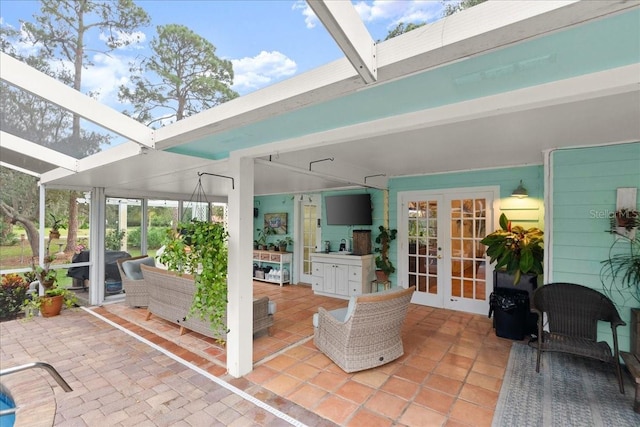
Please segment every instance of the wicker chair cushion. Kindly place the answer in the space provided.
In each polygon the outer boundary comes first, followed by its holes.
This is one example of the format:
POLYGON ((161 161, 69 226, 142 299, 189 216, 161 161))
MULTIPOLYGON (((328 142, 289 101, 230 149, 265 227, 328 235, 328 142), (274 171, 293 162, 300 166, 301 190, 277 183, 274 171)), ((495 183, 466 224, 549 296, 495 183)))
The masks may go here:
MULTIPOLYGON (((351 316, 351 313, 348 313, 348 307, 343 307, 345 308, 341 308, 328 311, 331 316, 340 322, 344 322, 348 319, 347 315, 351 316)), ((313 325, 316 329, 319 324, 319 317, 318 313, 314 313, 312 319, 313 325)))
MULTIPOLYGON (((349 302, 346 308, 335 309, 328 312, 337 320, 341 322, 346 322, 351 316, 355 308, 357 296, 355 295, 350 297, 349 302)), ((315 313, 312 320, 314 327, 318 327, 318 313, 315 313)))
POLYGON ((138 259, 129 260, 122 263, 122 269, 125 274, 129 278, 133 280, 139 280, 143 279, 143 275, 140 266, 142 264, 154 267, 155 266, 155 262, 154 258, 150 257, 146 257, 138 259))
MULTIPOLYGON (((273 301, 269 300, 268 305, 268 314, 271 315, 275 315, 275 314, 277 310, 277 305, 275 301, 273 301)), ((254 300, 255 302, 255 299, 254 300)))

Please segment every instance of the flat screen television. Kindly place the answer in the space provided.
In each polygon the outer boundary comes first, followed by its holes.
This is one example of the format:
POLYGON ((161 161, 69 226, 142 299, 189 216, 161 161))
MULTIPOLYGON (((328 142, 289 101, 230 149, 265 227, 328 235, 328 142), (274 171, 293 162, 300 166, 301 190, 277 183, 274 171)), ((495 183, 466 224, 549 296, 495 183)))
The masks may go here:
POLYGON ((326 196, 325 199, 327 225, 372 225, 372 207, 370 194, 349 194, 345 195, 326 196))

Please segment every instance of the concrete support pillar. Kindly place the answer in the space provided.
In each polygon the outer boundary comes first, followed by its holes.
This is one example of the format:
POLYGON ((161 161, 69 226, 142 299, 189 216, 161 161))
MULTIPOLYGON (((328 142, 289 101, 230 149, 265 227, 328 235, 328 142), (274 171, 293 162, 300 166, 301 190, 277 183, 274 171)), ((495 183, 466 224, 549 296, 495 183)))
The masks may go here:
POLYGON ((252 263, 254 176, 254 160, 250 158, 241 158, 232 154, 229 163, 231 174, 234 178, 234 189, 229 189, 228 206, 229 253, 228 272, 228 296, 227 325, 230 331, 227 336, 227 367, 229 374, 235 377, 240 377, 250 372, 253 367, 253 282, 252 263))

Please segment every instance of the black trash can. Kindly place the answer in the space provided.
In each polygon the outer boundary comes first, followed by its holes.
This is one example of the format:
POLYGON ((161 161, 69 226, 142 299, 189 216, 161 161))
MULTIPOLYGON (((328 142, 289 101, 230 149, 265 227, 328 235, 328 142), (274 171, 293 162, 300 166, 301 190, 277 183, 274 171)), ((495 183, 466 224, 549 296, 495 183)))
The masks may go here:
POLYGON ((516 340, 522 340, 530 332, 529 317, 530 309, 529 296, 528 291, 504 288, 497 288, 490 296, 490 305, 489 318, 493 313, 494 319, 494 324, 497 336, 504 338, 516 340))

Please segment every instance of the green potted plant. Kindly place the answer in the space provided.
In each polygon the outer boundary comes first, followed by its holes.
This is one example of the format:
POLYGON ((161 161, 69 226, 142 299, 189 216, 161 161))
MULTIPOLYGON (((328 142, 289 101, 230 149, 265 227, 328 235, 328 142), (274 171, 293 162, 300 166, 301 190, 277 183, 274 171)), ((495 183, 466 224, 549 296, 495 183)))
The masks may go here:
POLYGON ((22 305, 28 319, 40 311, 42 317, 52 317, 60 314, 62 307, 71 308, 77 304, 77 298, 75 293, 63 287, 56 283, 54 285, 45 290, 42 296, 35 292, 29 295, 22 305))
POLYGON ((190 314, 210 322, 212 330, 219 330, 225 327, 225 320, 227 304, 227 280, 228 250, 227 243, 228 235, 223 224, 193 220, 179 224, 179 234, 171 230, 165 243, 165 249, 160 257, 160 262, 166 265, 168 269, 181 274, 193 274, 196 288, 190 314))
POLYGON ((58 230, 65 228, 63 224, 61 219, 57 219, 52 213, 48 214, 51 216, 52 220, 51 228, 49 234, 49 240, 58 239, 60 238, 60 231, 58 230))
POLYGON ((293 240, 289 235, 278 240, 278 243, 277 241, 279 251, 284 252, 288 251, 287 250, 288 245, 292 245, 293 244, 293 240))
POLYGON ((543 243, 543 231, 535 227, 526 229, 520 226, 513 226, 504 213, 500 217, 499 222, 501 229, 497 230, 483 238, 480 243, 487 246, 486 254, 490 257, 490 263, 496 262, 495 269, 513 277, 513 284, 518 284, 523 274, 537 277, 543 273, 543 258, 544 254, 543 243))
MULTIPOLYGON (((268 241, 267 243, 268 236, 275 235, 277 230, 268 226, 266 226, 261 229, 260 228, 256 229, 258 236, 255 242, 256 242, 258 246, 257 249, 264 250, 268 249, 268 241)), ((272 245, 273 247, 273 243, 269 243, 272 245)))
POLYGON ((379 233, 375 239, 375 243, 380 245, 374 249, 377 254, 375 258, 376 269, 376 274, 378 281, 383 282, 388 281, 390 274, 395 273, 395 268, 389 257, 390 242, 396 239, 397 231, 396 229, 390 229, 383 226, 379 226, 379 233))
POLYGON ((32 258, 32 271, 34 275, 36 280, 38 280, 45 290, 53 287, 57 279, 57 271, 50 268, 51 263, 54 261, 55 257, 52 255, 47 255, 44 259, 44 263, 42 266, 36 264, 36 258, 32 258))

